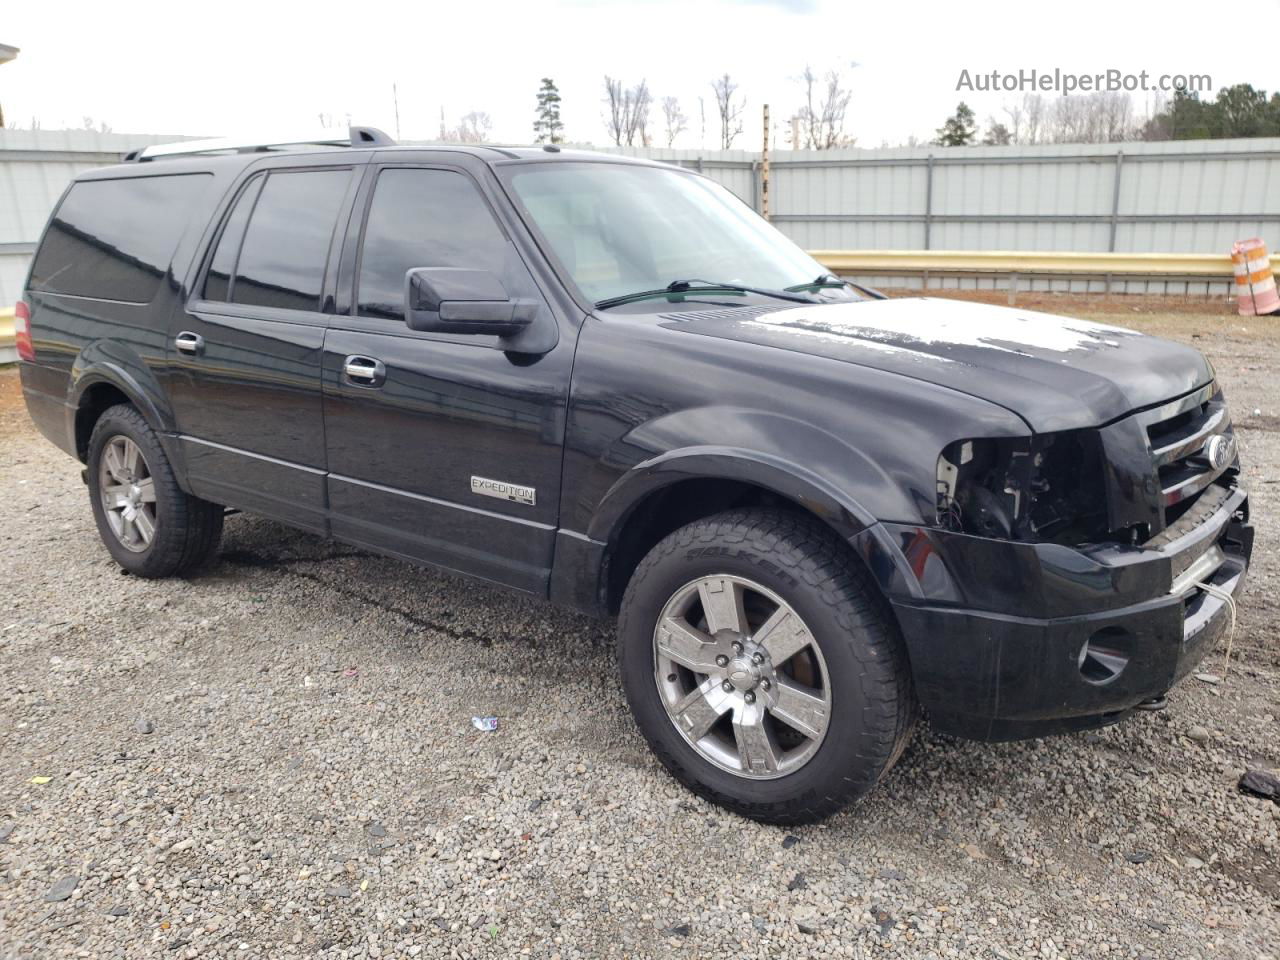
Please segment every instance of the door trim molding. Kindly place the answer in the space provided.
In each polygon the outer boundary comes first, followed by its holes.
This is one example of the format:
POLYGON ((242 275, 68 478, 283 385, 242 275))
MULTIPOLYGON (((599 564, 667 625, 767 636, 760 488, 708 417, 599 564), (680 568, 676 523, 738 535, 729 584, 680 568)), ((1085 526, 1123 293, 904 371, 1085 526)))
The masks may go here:
POLYGON ((231 453, 299 470, 315 475, 326 476, 328 471, 257 453, 245 449, 230 446, 184 434, 178 434, 179 439, 231 453))
POLYGON ((559 529, 554 525, 515 516, 474 506, 437 498, 330 472, 328 478, 339 481, 404 497, 422 502, 498 519, 545 531, 554 531, 559 529))
POLYGON ((557 531, 557 526, 457 502, 428 496, 320 469, 230 446, 184 434, 175 435, 181 440, 297 470, 313 475, 391 494, 422 502, 498 519, 545 531, 557 531))

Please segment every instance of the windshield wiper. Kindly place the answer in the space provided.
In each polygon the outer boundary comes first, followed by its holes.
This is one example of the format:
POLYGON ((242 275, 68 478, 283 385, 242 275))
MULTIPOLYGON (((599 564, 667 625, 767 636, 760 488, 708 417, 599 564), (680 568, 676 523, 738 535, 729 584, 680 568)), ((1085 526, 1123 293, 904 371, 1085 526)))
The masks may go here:
POLYGON ((604 309, 640 300, 677 294, 694 294, 724 292, 749 293, 793 302, 810 304, 818 302, 815 298, 807 296, 796 290, 777 290, 730 283, 721 283, 695 279, 674 281, 664 288, 637 292, 604 299, 593 304, 598 309, 604 309))
POLYGON ((784 289, 789 292, 795 292, 820 289, 849 287, 873 299, 888 299, 887 295, 878 290, 850 281, 840 278, 830 273, 823 273, 812 282, 790 286, 784 289))

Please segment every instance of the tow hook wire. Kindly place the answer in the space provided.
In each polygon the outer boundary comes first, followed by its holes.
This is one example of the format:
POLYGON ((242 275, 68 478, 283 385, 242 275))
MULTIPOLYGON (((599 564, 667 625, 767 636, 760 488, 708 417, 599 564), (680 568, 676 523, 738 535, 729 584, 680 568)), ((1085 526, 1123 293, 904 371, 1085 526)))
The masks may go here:
POLYGON ((1195 585, 1211 596, 1218 598, 1227 605, 1230 617, 1226 651, 1224 659, 1223 677, 1225 681, 1229 670, 1230 658, 1234 636, 1236 630, 1237 608, 1234 597, 1227 591, 1215 585, 1202 581, 1195 585))

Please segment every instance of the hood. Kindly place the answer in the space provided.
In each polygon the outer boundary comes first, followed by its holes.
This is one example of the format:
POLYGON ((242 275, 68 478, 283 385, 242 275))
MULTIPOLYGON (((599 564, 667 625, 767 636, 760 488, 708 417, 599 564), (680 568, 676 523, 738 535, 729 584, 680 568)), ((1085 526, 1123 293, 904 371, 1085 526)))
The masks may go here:
POLYGON ((926 298, 905 298, 782 308, 744 307, 666 317, 681 331, 761 344, 884 370, 953 389, 991 401, 1019 414, 1037 433, 1102 425, 1133 411, 1182 395, 1212 380, 1213 372, 1205 357, 1195 349, 1127 329, 1043 313, 963 301, 926 298))

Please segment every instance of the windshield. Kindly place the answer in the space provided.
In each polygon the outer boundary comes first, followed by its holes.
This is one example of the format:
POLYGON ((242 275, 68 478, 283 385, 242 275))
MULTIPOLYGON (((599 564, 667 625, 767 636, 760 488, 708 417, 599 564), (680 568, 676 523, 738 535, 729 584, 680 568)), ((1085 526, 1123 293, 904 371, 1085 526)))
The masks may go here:
MULTIPOLYGON (((510 183, 518 198, 587 300, 594 303, 642 291, 666 288, 671 282, 697 278, 711 282, 778 289, 812 283, 827 271, 726 189, 707 179, 660 167, 612 163, 555 162, 510 168, 510 183)), ((823 294, 851 300, 852 294, 830 289, 823 294)))

